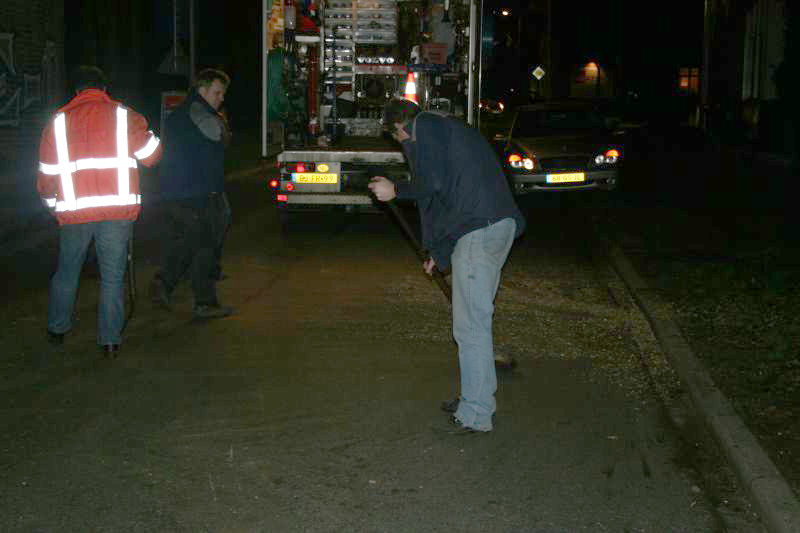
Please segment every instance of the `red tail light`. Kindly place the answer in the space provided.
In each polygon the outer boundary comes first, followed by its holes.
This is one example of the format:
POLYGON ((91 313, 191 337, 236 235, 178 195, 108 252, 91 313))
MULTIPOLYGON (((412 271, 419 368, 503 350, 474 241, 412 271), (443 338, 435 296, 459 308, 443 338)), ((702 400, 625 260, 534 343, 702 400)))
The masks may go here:
POLYGON ((295 186, 293 183, 289 182, 286 185, 286 190, 290 192, 294 191, 295 190, 295 186))
POLYGON ((268 183, 268 186, 273 189, 277 189, 279 186, 279 180, 275 179, 271 179, 268 183))
POLYGON ((276 197, 277 201, 281 202, 285 202, 288 201, 288 195, 282 194, 277 194, 276 197))
POLYGON ((315 172, 315 163, 311 162, 299 162, 297 163, 287 163, 285 166, 285 171, 288 173, 298 173, 315 172))

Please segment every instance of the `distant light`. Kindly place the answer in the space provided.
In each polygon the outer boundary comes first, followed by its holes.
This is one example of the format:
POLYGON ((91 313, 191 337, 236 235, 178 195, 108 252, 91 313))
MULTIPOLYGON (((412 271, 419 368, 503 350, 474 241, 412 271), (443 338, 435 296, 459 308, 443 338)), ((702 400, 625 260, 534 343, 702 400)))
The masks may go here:
POLYGON ((509 16, 511 14, 510 10, 506 9, 503 9, 501 12, 502 16, 509 16))

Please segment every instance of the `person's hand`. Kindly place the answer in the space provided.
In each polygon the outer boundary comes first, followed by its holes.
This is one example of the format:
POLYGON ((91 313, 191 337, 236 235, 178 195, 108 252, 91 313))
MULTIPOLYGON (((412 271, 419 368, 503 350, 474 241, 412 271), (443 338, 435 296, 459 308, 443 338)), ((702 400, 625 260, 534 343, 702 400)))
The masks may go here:
POLYGON ((386 202, 393 200, 397 195, 394 183, 385 177, 381 176, 373 176, 367 188, 369 188, 379 201, 386 202))
POLYGON ((431 257, 430 256, 423 264, 423 268, 424 272, 428 275, 432 275, 433 273, 434 268, 436 268, 436 264, 435 260, 431 257))
POLYGON ((217 113, 221 120, 222 126, 222 139, 225 146, 227 147, 230 142, 232 136, 232 132, 228 118, 226 112, 223 110, 217 113))

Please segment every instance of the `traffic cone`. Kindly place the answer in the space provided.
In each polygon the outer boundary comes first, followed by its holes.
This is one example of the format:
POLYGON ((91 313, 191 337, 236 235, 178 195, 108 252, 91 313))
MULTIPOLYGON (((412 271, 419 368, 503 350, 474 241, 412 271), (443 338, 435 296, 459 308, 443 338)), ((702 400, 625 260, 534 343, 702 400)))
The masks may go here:
POLYGON ((413 102, 419 104, 417 97, 417 91, 416 87, 415 74, 412 72, 408 72, 405 88, 404 98, 413 102))

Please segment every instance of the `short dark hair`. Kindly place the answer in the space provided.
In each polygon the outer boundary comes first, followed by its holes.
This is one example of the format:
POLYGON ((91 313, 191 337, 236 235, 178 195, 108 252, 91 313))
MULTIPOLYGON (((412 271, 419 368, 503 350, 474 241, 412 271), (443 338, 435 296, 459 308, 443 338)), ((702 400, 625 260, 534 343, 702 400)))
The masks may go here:
POLYGON ((109 80, 103 71, 98 67, 90 65, 82 65, 75 68, 72 75, 74 91, 78 92, 92 88, 104 90, 108 89, 109 80))
POLYGON ((403 124, 414 119, 421 111, 419 106, 411 100, 398 98, 395 98, 386 103, 383 109, 382 122, 384 129, 393 130, 395 122, 403 124))
POLYGON ((227 88, 231 80, 228 74, 221 70, 212 68, 208 68, 200 71, 196 76, 194 84, 194 88, 207 87, 212 85, 214 81, 218 80, 223 85, 227 88))

